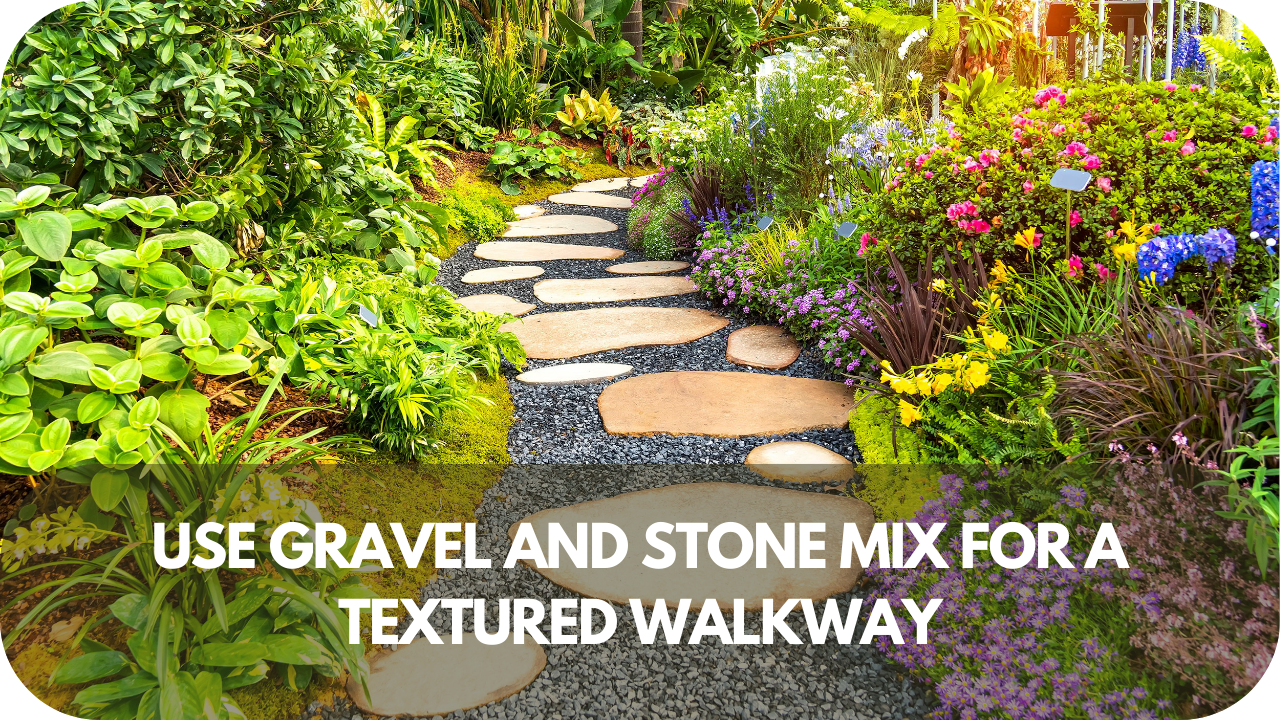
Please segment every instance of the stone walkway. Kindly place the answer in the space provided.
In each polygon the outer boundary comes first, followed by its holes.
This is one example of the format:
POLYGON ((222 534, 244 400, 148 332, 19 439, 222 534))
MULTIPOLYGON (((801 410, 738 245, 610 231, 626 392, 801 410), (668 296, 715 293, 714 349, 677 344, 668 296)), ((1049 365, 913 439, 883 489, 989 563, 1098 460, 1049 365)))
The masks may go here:
MULTIPOLYGON (((563 557, 561 570, 526 568, 441 571, 423 597, 486 598, 486 626, 499 627, 498 598, 573 599, 592 597, 617 602, 618 627, 610 641, 593 645, 547 645, 538 653, 523 645, 476 646, 469 612, 460 631, 440 609, 430 619, 440 636, 462 631, 468 644, 427 646, 424 640, 372 660, 374 704, 353 691, 363 711, 415 716, 453 711, 458 718, 920 718, 932 707, 924 691, 909 683, 869 645, 727 645, 712 637, 695 644, 640 643, 626 598, 693 598, 695 609, 716 595, 729 621, 735 597, 756 611, 764 598, 835 597, 844 614, 861 569, 799 570, 722 570, 703 554, 699 570, 640 568, 645 528, 653 521, 768 523, 780 537, 785 521, 870 524, 875 518, 869 505, 841 491, 859 455, 844 424, 853 394, 783 333, 723 314, 694 292, 681 264, 652 264, 625 244, 626 201, 634 191, 626 179, 581 184, 560 198, 536 203, 546 214, 513 223, 509 235, 529 242, 465 246, 442 266, 439 281, 475 309, 534 309, 506 327, 520 337, 532 359, 523 371, 506 367, 517 420, 508 440, 514 464, 488 492, 477 512, 481 557, 504 558, 518 526, 528 522, 546 546, 546 523, 612 522, 626 529, 633 548, 623 567, 579 572, 563 557), (493 665, 495 673, 433 670, 456 663, 460 669, 493 665), (503 263, 537 261, 540 276, 503 263), (584 193, 616 198, 581 205, 584 193)), ((761 632, 759 612, 747 614, 747 632, 761 632)), ((732 537, 721 546, 729 557, 740 547, 732 537)), ((798 611, 787 622, 799 631, 805 621, 798 611)))

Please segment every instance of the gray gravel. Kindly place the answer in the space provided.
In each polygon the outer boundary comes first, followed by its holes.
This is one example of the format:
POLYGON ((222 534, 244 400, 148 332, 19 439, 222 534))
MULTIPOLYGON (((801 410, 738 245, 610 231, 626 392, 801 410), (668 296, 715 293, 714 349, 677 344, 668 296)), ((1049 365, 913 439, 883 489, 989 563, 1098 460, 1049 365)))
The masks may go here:
MULTIPOLYGON (((724 645, 716 638, 694 645, 640 644, 629 608, 617 607, 618 630, 608 642, 596 645, 547 645, 548 668, 527 688, 497 703, 447 716, 459 719, 686 718, 917 719, 936 706, 928 690, 912 682, 869 645, 724 645)), ((766 438, 616 437, 604 433, 595 398, 608 383, 585 386, 530 386, 513 381, 518 369, 506 367, 517 421, 508 439, 514 462, 477 508, 479 556, 494 558, 496 569, 447 570, 423 590, 423 598, 532 598, 544 601, 578 597, 523 565, 509 570, 500 567, 510 545, 505 532, 511 524, 534 512, 676 483, 715 481, 782 486, 809 492, 831 491, 820 486, 790 485, 762 479, 740 464, 755 445, 786 438, 819 443, 856 461, 858 456, 851 434, 843 430, 807 432, 766 438)), ((752 371, 724 360, 726 335, 748 323, 730 314, 731 326, 694 343, 615 350, 563 361, 531 361, 526 369, 569 362, 619 362, 634 365, 637 373, 683 370, 752 371)), ((489 292, 502 293, 539 305, 538 311, 582 309, 592 305, 545 306, 532 295, 533 283, 543 278, 603 278, 607 265, 645 259, 636 250, 615 261, 561 261, 538 263, 548 271, 540 278, 479 286, 465 286, 457 280, 466 271, 502 264, 473 258, 474 243, 462 247, 442 268, 438 282, 461 295, 489 292)), ((625 247, 625 211, 542 204, 553 213, 592 214, 620 225, 616 233, 550 238, 557 242, 625 247)), ((830 379, 824 365, 807 351, 781 375, 830 379)), ((703 297, 691 295, 625 303, 631 305, 716 309, 703 297)), ((308 708, 326 720, 360 717, 348 702, 340 698, 333 706, 308 708)), ((450 632, 448 612, 436 611, 432 619, 437 632, 450 632)), ((748 615, 747 632, 760 632, 759 613, 748 615)), ((497 602, 487 603, 490 627, 497 626, 497 602)), ((837 597, 843 613, 857 591, 837 597)), ((799 631, 804 617, 797 613, 788 622, 799 631)))

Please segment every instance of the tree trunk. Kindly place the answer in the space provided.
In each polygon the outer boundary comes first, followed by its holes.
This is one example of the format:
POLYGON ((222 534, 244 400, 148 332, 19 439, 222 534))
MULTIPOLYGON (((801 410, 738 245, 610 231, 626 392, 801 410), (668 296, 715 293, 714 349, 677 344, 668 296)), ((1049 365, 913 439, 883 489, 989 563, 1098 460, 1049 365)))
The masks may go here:
MULTIPOLYGON (((689 6, 689 0, 666 0, 665 5, 664 18, 664 22, 674 22, 681 12, 689 6)), ((672 58, 672 68, 677 70, 681 68, 683 64, 683 56, 677 56, 672 58)))
MULTIPOLYGON (((644 59, 643 45, 644 41, 643 28, 643 0, 635 0, 628 15, 622 25, 621 31, 623 39, 630 43, 634 49, 633 59, 638 63, 643 63, 644 59)), ((629 69, 628 75, 634 77, 635 69, 629 69)))

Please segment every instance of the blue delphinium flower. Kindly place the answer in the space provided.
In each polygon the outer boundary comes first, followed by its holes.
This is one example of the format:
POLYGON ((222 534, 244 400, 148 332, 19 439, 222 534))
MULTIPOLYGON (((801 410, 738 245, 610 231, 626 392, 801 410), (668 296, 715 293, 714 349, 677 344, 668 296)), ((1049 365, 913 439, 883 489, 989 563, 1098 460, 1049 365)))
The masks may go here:
POLYGON ((1251 238, 1263 243, 1269 253, 1274 254, 1278 235, 1280 235, 1280 196, 1280 161, 1258 161, 1252 166, 1251 177, 1252 182, 1251 191, 1251 238))
POLYGON ((1200 45, 1199 37, 1200 29, 1198 22, 1188 27, 1184 26, 1177 39, 1174 56, 1174 70, 1187 69, 1198 71, 1205 71, 1206 59, 1200 45))
POLYGON ((1211 266, 1215 263, 1222 262, 1228 265, 1233 264, 1236 251, 1236 238, 1224 228, 1218 228, 1205 233, 1200 238, 1201 253, 1205 259, 1206 263, 1211 266))
POLYGON ((1179 263, 1200 254, 1200 239, 1196 235, 1186 233, 1169 236, 1155 237, 1139 246, 1136 253, 1139 274, 1140 278, 1149 279, 1162 286, 1172 278, 1179 263))

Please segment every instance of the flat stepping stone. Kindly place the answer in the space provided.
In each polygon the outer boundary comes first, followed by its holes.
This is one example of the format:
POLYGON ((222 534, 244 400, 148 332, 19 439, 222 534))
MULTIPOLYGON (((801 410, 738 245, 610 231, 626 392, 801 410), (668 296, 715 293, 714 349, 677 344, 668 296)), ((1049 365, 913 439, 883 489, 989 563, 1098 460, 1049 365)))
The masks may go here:
POLYGON ((618 230, 618 226, 611 222, 591 216, 579 215, 543 215, 540 216, 508 223, 508 229, 502 237, 530 237, 606 233, 618 230))
POLYGON ((653 174, 646 175, 633 177, 630 182, 631 187, 639 188, 644 186, 653 176, 653 174))
POLYGON ((513 211, 517 218, 522 220, 540 216, 546 213, 546 209, 542 207, 534 205, 519 205, 512 208, 513 211))
POLYGON ((501 267, 481 269, 468 272, 462 276, 461 281, 467 284, 475 284, 501 282, 535 277, 543 274, 543 268, 536 266, 505 266, 501 267))
POLYGON ((679 344, 699 339, 724 328, 729 320, 708 310, 681 308, 619 307, 535 314, 503 325, 502 330, 514 333, 531 359, 565 359, 604 351, 640 346, 679 344))
POLYGON ((593 192, 570 192, 551 195, 548 199, 559 204, 574 205, 604 208, 631 209, 632 201, 627 198, 593 192))
POLYGON ((616 274, 649 275, 667 273, 682 270, 689 267, 689 263, 681 261, 642 261, 614 265, 606 268, 607 272, 616 274))
POLYGON ((589 192, 612 191, 619 190, 627 187, 630 180, 628 177, 618 177, 593 180, 575 185, 571 188, 571 192, 589 192))
MULTIPOLYGON (((862 572, 855 554, 850 568, 840 569, 840 538, 845 523, 854 523, 865 537, 874 524, 874 511, 866 502, 851 497, 737 483, 705 483, 670 485, 538 512, 513 523, 507 534, 513 540, 519 524, 531 523, 543 549, 549 547, 547 529, 552 521, 569 530, 584 522, 608 522, 619 526, 630 540, 630 549, 622 563, 612 568, 578 569, 562 552, 558 568, 533 568, 554 583, 581 595, 627 605, 632 597, 652 608, 657 598, 665 599, 669 613, 681 598, 691 598, 693 607, 700 609, 705 598, 716 598, 725 614, 735 598, 744 599, 746 610, 759 611, 765 599, 809 598, 817 601, 852 589, 862 572), (738 569, 720 568, 707 555, 708 534, 699 534, 696 568, 687 568, 685 540, 675 533, 665 537, 678 551, 673 565, 661 570, 642 565, 648 547, 643 539, 651 522, 698 522, 713 528, 722 523, 738 522, 755 533, 756 523, 767 523, 774 536, 783 541, 785 523, 792 522, 826 522, 825 549, 813 551, 812 557, 825 559, 825 568, 787 569, 770 552, 766 568, 756 568, 754 559, 738 569)), ((737 558, 743 549, 740 537, 729 532, 718 541, 720 553, 727 558, 737 558)), ((605 557, 613 553, 614 544, 605 539, 605 557)))
POLYGON ((795 362, 801 352, 800 344, 783 328, 776 326, 759 325, 742 328, 730 334, 727 340, 726 359, 733 364, 766 369, 783 369, 795 362))
POLYGON ((822 446, 813 443, 796 441, 779 441, 757 446, 746 456, 745 465, 758 474, 771 479, 792 482, 845 482, 853 477, 853 464, 846 458, 822 446))
POLYGON ((746 372, 694 371, 677 371, 647 374, 625 379, 606 388, 597 400, 605 431, 617 435, 644 436, 658 434, 732 437, 778 435, 811 430, 845 427, 854 402, 852 389, 839 382, 746 372))
POLYGON ((506 262, 536 262, 562 260, 611 260, 622 256, 626 252, 621 249, 598 246, 530 241, 490 241, 476 246, 474 256, 482 259, 506 262))
POLYGON ((693 293, 697 291, 695 283, 687 277, 657 276, 653 277, 633 276, 625 277, 590 279, 554 279, 541 281, 534 285, 534 293, 540 301, 554 304, 611 302, 671 296, 693 293))
POLYGON ((515 379, 525 384, 552 385, 594 384, 632 373, 633 369, 630 365, 614 363, 570 363, 536 369, 518 375, 515 379))
POLYGON ((519 316, 532 311, 536 306, 532 304, 522 302, 509 296, 500 294, 477 294, 458 298, 458 302, 474 312, 486 312, 495 315, 509 314, 519 316))
MULTIPOLYGON (((347 692, 352 701, 366 714, 411 717, 444 715, 485 705, 513 695, 534 681, 546 666, 546 652, 536 643, 528 640, 523 644, 515 644, 509 635, 507 642, 496 645, 483 645, 473 633, 465 633, 462 644, 453 644, 451 635, 440 634, 443 644, 431 644, 422 636, 394 651, 382 651, 369 657, 368 687, 372 698, 366 697, 360 683, 350 678, 347 683, 347 692)), ((496 623, 488 628, 496 630, 496 623)))

